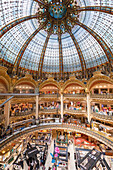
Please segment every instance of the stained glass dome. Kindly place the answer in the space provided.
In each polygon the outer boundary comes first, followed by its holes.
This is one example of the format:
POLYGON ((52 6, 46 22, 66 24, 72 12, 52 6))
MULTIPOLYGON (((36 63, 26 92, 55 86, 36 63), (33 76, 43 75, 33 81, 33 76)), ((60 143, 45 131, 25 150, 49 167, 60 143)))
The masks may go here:
POLYGON ((14 65, 14 67, 18 67, 25 68, 29 70, 39 71, 47 73, 72 72, 78 71, 82 70, 84 72, 88 69, 107 62, 112 63, 113 57, 113 0, 47 0, 1 0, 0 3, 0 58, 14 65), (49 15, 51 18, 47 19, 49 15))

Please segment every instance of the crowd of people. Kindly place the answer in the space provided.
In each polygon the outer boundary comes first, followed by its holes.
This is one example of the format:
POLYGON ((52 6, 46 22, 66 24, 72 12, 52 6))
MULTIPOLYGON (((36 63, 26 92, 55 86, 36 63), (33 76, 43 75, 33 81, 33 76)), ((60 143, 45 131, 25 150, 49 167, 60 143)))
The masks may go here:
POLYGON ((14 116, 22 112, 28 112, 29 110, 29 112, 32 111, 33 111, 33 105, 32 104, 28 104, 20 103, 21 104, 16 104, 11 106, 10 112, 11 116, 14 116))
POLYGON ((102 107, 100 110, 98 106, 92 106, 92 111, 93 113, 97 113, 101 115, 104 115, 113 116, 113 109, 110 107, 102 107))
POLYGON ((79 110, 77 111, 81 110, 84 110, 84 107, 82 106, 77 105, 79 106, 72 106, 74 105, 71 106, 67 109, 72 110, 79 110))
POLYGON ((40 110, 47 109, 56 109, 60 108, 60 107, 59 103, 55 102, 53 102, 47 105, 41 104, 40 105, 40 110))

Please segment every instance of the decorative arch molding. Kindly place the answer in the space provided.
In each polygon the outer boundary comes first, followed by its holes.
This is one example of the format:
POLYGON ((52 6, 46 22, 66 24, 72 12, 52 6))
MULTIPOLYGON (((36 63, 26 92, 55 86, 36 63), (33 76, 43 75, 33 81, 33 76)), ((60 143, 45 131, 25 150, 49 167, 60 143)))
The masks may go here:
POLYGON ((0 83, 3 84, 3 85, 5 88, 7 92, 10 88, 10 84, 7 80, 7 79, 2 76, 0 76, 0 83))
POLYGON ((8 70, 6 67, 0 66, 0 80, 2 80, 6 86, 8 92, 10 89, 11 83, 11 79, 7 73, 7 69, 8 70))
POLYGON ((36 87, 37 86, 35 80, 31 77, 33 76, 26 76, 22 78, 18 80, 17 80, 13 86, 13 90, 14 88, 15 87, 20 84, 31 84, 35 89, 36 87))
POLYGON ((112 79, 109 77, 102 74, 97 74, 99 75, 95 75, 90 79, 89 80, 87 83, 87 89, 90 91, 92 87, 96 84, 101 83, 99 82, 103 83, 102 82, 106 83, 113 84, 113 79, 112 79))
POLYGON ((60 91, 61 87, 54 79, 49 79, 40 84, 39 89, 40 90, 46 86, 52 85, 56 87, 57 87, 60 91))
POLYGON ((73 85, 71 84, 76 84, 84 88, 85 90, 86 87, 84 83, 77 79, 71 79, 67 80, 64 84, 62 90, 63 88, 63 91, 69 86, 73 85))

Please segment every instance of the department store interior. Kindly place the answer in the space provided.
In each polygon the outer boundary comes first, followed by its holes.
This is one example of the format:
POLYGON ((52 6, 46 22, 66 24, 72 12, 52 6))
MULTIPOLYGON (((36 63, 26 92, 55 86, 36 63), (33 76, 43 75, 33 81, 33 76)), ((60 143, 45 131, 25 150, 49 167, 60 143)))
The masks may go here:
POLYGON ((10 0, 1 0, 0 3, 0 170, 113 170, 113 1, 111 0, 10 0))

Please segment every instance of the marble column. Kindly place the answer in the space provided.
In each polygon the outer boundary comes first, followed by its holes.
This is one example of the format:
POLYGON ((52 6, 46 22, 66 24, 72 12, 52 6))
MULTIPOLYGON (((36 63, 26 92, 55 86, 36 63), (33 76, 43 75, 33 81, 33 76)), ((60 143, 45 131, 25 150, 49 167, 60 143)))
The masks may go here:
MULTIPOLYGON (((9 122, 10 114, 10 100, 4 105, 4 109, 5 121, 5 126, 7 127, 8 126, 10 121, 9 122)), ((8 95, 7 100, 9 97, 8 95)))
POLYGON ((36 117, 35 115, 36 119, 38 119, 39 113, 39 90, 38 86, 35 90, 36 95, 37 93, 36 98, 36 117))
POLYGON ((90 95, 91 94, 87 93, 87 109, 88 121, 90 124, 90 116, 91 112, 90 101, 90 95))

